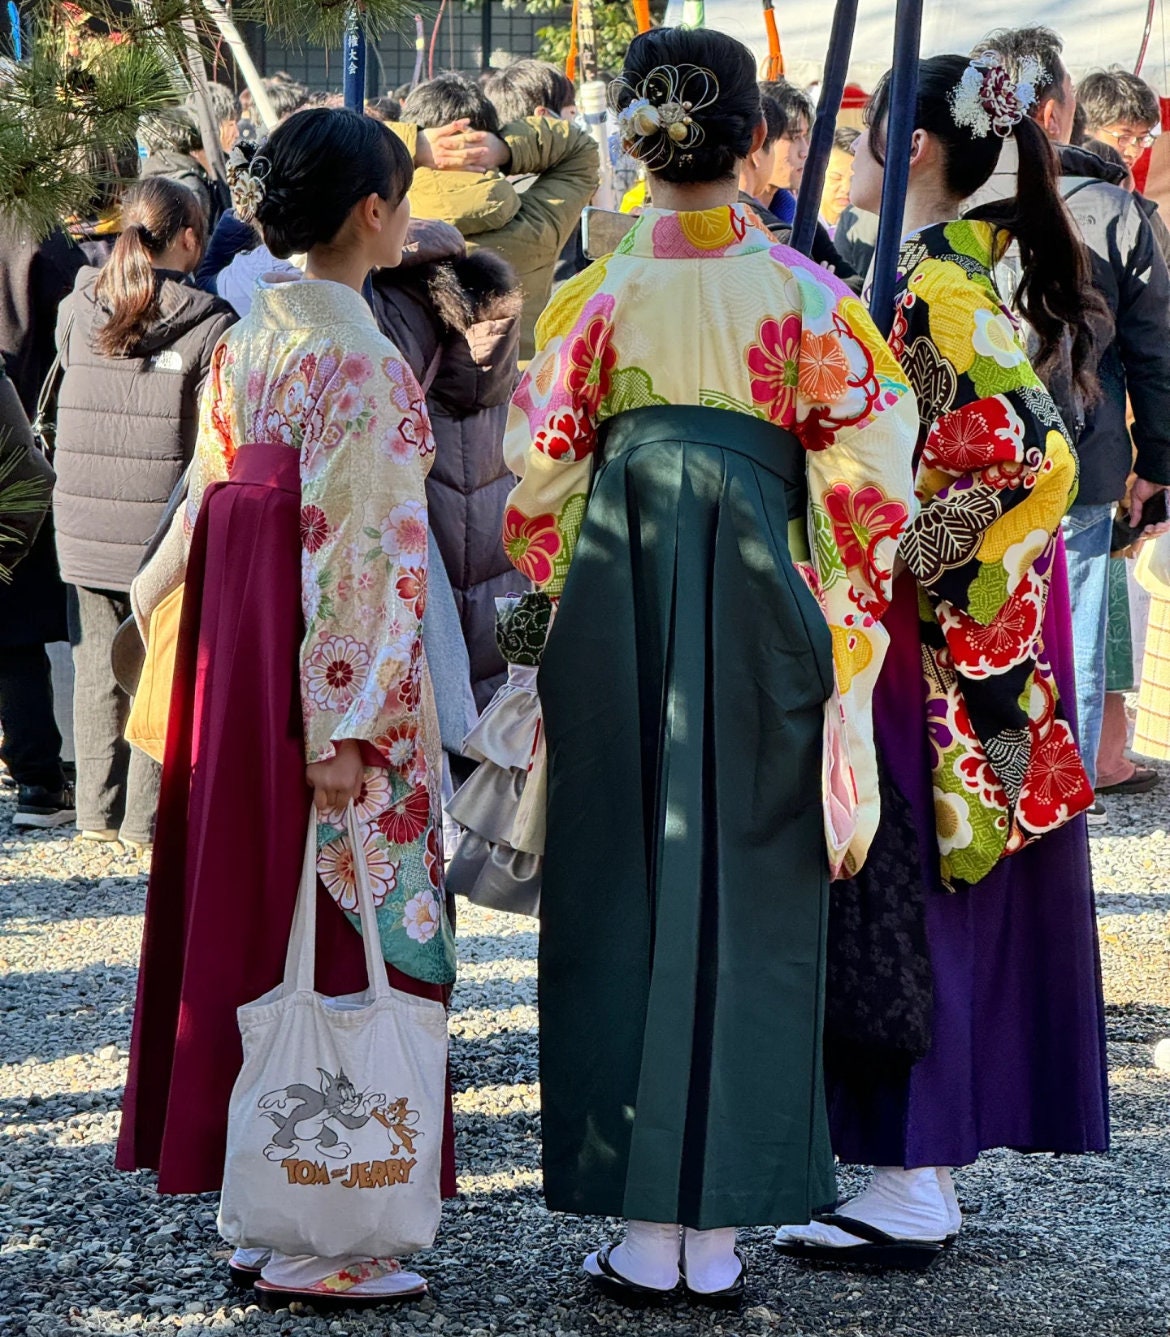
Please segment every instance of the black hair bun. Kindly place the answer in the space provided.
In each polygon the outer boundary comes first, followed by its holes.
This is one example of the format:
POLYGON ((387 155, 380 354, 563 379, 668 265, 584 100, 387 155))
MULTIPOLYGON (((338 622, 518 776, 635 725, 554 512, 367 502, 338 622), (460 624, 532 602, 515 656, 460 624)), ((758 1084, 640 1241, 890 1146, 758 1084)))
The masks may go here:
POLYGON ((263 183, 263 196, 254 213, 268 248, 277 259, 307 252, 315 246, 332 242, 357 203, 374 193, 397 206, 410 187, 414 167, 402 142, 377 120, 346 109, 316 108, 296 113, 278 127, 251 160, 251 173, 263 183))
MULTIPOLYGON (((695 131, 680 135, 675 143, 668 143, 682 128, 676 124, 645 135, 646 157, 640 152, 648 170, 663 180, 683 184, 719 181, 734 177, 738 163, 749 155, 753 135, 762 118, 755 59, 749 49, 737 40, 715 30, 662 27, 638 35, 629 45, 621 77, 611 89, 611 106, 619 113, 640 95, 648 98, 652 105, 662 99, 656 85, 677 81, 679 103, 693 120, 695 131), (713 97, 706 91, 709 81, 713 86, 713 97)), ((676 95, 667 94, 673 109, 676 95)))

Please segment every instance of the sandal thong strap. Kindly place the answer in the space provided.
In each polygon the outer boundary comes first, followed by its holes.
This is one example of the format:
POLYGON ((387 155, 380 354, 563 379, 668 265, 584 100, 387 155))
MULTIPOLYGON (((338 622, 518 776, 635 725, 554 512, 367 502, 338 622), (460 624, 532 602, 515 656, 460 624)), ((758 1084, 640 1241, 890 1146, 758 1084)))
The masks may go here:
POLYGON ((879 1228, 861 1220, 840 1213, 818 1213, 813 1217, 816 1222, 834 1226, 845 1232, 869 1243, 885 1246, 901 1248, 917 1248, 934 1252, 944 1246, 942 1240, 919 1240, 897 1237, 879 1228))
POLYGON ((727 1287, 717 1291, 699 1291, 692 1288, 687 1277, 684 1256, 680 1264, 681 1277, 688 1292, 693 1298, 706 1302, 723 1300, 742 1296, 746 1290, 746 1281, 747 1265, 745 1256, 741 1249, 736 1246, 734 1253, 740 1265, 740 1270, 736 1279, 727 1287))
POLYGON ((596 1257, 597 1266, 605 1278, 615 1285, 633 1294, 651 1297, 660 1297, 670 1294, 676 1287, 672 1287, 667 1290, 646 1286, 633 1281, 621 1274, 610 1261, 610 1256, 616 1244, 609 1244, 597 1252, 596 1257))

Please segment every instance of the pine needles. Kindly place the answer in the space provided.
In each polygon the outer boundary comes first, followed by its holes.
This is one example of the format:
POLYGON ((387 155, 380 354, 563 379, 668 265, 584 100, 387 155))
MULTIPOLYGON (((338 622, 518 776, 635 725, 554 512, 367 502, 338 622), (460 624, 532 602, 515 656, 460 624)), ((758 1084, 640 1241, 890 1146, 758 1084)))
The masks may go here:
POLYGON ((37 517, 46 514, 51 500, 51 484, 45 479, 37 477, 16 476, 23 463, 24 449, 9 450, 10 440, 9 434, 3 432, 0 436, 0 583, 10 583, 12 576, 12 567, 5 559, 12 556, 4 550, 29 545, 29 530, 39 528, 37 517), (12 522, 22 517, 33 520, 35 524, 16 524, 12 522))
MULTIPOLYGON (((14 230, 41 239, 68 217, 87 214, 96 195, 117 176, 115 166, 134 142, 141 115, 182 101, 190 88, 185 71, 194 39, 209 51, 217 33, 201 0, 86 0, 84 9, 65 0, 42 0, 25 11, 29 58, 20 64, 0 59, 0 216, 14 230)), ((234 0, 233 17, 260 21, 288 40, 340 48, 351 0, 234 0)), ((358 6, 360 21, 370 35, 407 24, 416 7, 412 0, 366 0, 358 6)))

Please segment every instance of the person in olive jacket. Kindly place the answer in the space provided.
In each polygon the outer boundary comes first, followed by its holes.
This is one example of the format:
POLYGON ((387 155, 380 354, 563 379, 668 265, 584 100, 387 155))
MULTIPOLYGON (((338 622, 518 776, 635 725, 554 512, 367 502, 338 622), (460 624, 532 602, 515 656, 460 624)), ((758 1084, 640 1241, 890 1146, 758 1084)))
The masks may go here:
POLYGON ((130 700, 115 679, 110 659, 114 633, 131 611, 128 591, 144 554, 195 449, 200 395, 218 339, 237 317, 227 303, 192 286, 189 277, 200 262, 207 224, 199 201, 185 186, 158 176, 127 190, 122 209, 123 231, 102 270, 84 269, 58 315, 58 340, 64 369, 58 403, 54 515, 61 574, 76 592, 70 608, 75 675, 74 698, 78 824, 84 838, 141 849, 151 844, 159 774, 157 764, 123 740, 130 700))

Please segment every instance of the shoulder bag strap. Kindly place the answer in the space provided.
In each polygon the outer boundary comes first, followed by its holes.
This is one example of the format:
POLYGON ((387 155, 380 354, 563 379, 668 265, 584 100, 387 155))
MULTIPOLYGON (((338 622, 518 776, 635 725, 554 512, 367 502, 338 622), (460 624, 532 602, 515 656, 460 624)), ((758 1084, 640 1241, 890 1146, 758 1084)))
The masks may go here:
POLYGON ((39 392, 34 420, 31 425, 35 440, 44 450, 45 446, 45 427, 55 400, 62 371, 63 356, 64 350, 67 346, 74 322, 75 314, 72 310, 67 320, 62 340, 57 349, 56 354, 39 392))

